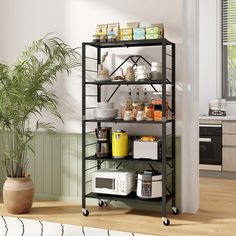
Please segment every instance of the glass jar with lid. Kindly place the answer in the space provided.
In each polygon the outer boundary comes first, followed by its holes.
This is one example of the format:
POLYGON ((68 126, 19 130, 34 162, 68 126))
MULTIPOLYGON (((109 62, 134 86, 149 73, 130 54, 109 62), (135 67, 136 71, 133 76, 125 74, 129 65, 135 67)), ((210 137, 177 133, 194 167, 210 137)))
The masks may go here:
MULTIPOLYGON (((153 97, 152 102, 154 111, 153 113, 154 117, 154 121, 162 121, 162 93, 158 92, 154 92, 153 95, 153 97)), ((166 99, 166 113, 165 115, 167 120, 168 118, 168 102, 166 99)))

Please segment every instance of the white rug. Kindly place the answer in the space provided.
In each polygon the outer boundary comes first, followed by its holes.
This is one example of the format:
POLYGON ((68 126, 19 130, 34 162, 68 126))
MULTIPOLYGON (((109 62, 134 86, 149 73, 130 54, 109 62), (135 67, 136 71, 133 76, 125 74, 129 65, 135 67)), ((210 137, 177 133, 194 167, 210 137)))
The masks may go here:
POLYGON ((54 223, 42 221, 32 220, 17 218, 1 216, 0 219, 0 236, 148 236, 146 235, 126 232, 116 231, 105 229, 92 228, 90 227, 76 226, 65 224, 54 223))

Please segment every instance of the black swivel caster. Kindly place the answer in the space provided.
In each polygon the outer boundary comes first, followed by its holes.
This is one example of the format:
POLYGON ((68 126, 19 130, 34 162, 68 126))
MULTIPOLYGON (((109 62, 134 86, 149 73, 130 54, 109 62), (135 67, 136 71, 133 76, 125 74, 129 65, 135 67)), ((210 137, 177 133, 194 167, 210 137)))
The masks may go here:
POLYGON ((88 215, 89 217, 89 211, 86 209, 82 209, 82 211, 83 215, 87 217, 88 215))
POLYGON ((99 208, 100 207, 103 207, 105 204, 101 199, 98 203, 99 208))
POLYGON ((165 217, 162 217, 163 224, 166 226, 169 226, 170 224, 170 220, 165 217))
POLYGON ((174 215, 178 215, 179 213, 179 209, 175 207, 172 207, 172 211, 174 215))
POLYGON ((100 207, 106 207, 108 205, 107 201, 99 200, 98 205, 100 207))

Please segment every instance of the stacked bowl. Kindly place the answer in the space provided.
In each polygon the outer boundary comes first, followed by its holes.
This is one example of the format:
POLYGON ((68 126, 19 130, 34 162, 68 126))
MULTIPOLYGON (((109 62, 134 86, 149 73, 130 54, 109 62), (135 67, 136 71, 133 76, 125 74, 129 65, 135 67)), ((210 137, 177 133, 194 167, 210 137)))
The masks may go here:
POLYGON ((118 114, 118 110, 116 109, 114 109, 114 105, 113 103, 103 102, 99 102, 98 104, 97 102, 97 107, 94 111, 94 118, 100 120, 107 120, 114 119, 116 118, 118 114))

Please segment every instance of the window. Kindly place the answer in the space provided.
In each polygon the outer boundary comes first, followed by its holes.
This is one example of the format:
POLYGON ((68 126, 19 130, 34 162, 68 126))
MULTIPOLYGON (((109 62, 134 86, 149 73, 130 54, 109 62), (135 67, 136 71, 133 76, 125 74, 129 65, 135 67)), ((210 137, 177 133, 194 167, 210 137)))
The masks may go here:
POLYGON ((236 100, 236 0, 222 0, 222 38, 223 44, 222 49, 223 61, 222 65, 223 65, 222 72, 223 71, 222 75, 223 80, 222 82, 223 88, 222 93, 223 91, 223 97, 227 99, 228 100, 236 100))

